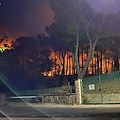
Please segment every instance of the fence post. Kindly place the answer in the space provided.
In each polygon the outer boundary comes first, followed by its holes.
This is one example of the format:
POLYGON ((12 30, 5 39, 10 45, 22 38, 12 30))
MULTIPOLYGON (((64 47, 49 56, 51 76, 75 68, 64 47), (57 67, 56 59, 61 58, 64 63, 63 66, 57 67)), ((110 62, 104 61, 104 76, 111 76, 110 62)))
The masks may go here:
POLYGON ((101 101, 103 104, 103 98, 102 91, 101 78, 99 74, 99 77, 100 89, 99 88, 101 95, 101 101))
POLYGON ((83 104, 83 80, 80 80, 81 93, 81 98, 83 104))

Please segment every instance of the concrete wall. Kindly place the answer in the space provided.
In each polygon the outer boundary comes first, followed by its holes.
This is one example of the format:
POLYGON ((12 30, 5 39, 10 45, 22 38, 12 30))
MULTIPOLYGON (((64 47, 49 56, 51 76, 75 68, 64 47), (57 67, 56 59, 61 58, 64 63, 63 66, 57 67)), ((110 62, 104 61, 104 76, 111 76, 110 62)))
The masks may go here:
POLYGON ((74 104, 75 102, 75 95, 73 92, 72 94, 68 94, 56 95, 44 95, 43 98, 43 103, 51 103, 64 104, 74 104))
POLYGON ((82 104, 82 79, 77 79, 79 80, 75 80, 75 95, 76 101, 74 102, 78 105, 82 104))

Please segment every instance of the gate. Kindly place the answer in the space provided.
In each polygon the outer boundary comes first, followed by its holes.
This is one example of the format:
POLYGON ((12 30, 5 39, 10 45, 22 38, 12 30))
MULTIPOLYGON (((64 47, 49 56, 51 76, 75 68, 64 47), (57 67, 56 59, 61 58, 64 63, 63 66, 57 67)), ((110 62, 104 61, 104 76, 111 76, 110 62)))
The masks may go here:
POLYGON ((97 104, 108 103, 120 103, 120 71, 115 71, 117 72, 112 72, 109 74, 104 74, 83 79, 83 93, 82 98, 83 96, 83 102, 84 104, 91 103, 97 104))

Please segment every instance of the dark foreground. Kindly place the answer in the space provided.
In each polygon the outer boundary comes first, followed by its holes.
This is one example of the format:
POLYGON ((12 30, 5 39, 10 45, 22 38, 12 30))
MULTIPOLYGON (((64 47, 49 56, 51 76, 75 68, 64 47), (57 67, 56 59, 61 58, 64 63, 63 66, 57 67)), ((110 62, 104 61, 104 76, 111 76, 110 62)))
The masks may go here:
POLYGON ((4 106, 0 106, 0 112, 1 112, 0 116, 0 120, 120 120, 120 105, 78 105, 80 106, 74 105, 64 105, 46 104, 35 104, 17 103, 10 103, 4 106))

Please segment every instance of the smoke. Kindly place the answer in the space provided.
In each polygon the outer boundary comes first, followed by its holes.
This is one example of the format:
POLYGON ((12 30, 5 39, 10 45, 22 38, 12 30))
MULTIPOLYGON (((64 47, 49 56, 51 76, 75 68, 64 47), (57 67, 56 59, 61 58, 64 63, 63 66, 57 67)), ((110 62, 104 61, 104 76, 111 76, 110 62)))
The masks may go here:
POLYGON ((94 9, 99 12, 106 14, 118 13, 120 10, 119 5, 120 7, 120 0, 87 0, 87 1, 92 7, 94 9))
POLYGON ((49 1, 47 0, 12 0, 1 0, 2 5, 0 7, 0 16, 1 14, 0 23, 0 34, 6 34, 11 37, 26 36, 35 36, 36 34, 45 33, 44 27, 45 29, 45 27, 50 25, 53 21, 54 14, 50 7, 49 1))

